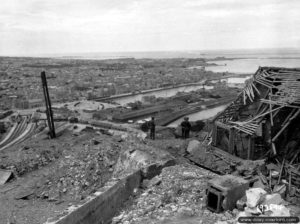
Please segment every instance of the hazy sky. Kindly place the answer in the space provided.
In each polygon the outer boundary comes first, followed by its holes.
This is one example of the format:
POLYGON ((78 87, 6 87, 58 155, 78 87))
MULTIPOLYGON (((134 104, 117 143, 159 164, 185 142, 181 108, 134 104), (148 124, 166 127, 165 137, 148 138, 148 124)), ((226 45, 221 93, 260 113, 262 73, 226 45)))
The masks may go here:
POLYGON ((31 55, 49 53, 93 52, 118 51, 144 51, 167 50, 196 50, 221 49, 295 47, 300 48, 300 0, 295 0, 0 0, 0 55, 31 55))

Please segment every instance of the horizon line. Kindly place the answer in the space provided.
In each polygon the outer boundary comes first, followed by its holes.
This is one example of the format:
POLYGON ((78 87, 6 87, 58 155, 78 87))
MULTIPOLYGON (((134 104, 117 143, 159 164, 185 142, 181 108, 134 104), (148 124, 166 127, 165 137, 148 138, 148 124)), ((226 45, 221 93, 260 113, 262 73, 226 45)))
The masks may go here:
POLYGON ((263 50, 293 50, 300 51, 300 47, 280 47, 274 48, 270 47, 267 47, 263 48, 236 48, 216 49, 194 50, 144 50, 122 51, 99 51, 83 52, 79 52, 57 53, 47 53, 23 54, 19 55, 13 54, 1 54, 0 52, 0 57, 31 57, 35 58, 56 57, 73 57, 80 56, 86 54, 101 54, 132 53, 182 53, 186 53, 193 52, 197 53, 204 54, 208 52, 227 51, 240 51, 244 50, 248 51, 263 50))

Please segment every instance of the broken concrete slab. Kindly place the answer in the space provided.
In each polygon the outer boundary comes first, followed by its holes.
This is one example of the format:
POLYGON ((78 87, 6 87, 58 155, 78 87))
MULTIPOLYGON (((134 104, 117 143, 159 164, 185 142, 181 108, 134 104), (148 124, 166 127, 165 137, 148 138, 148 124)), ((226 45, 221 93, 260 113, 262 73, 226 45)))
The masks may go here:
POLYGON ((16 196, 15 194, 15 199, 18 200, 22 199, 25 200, 29 199, 29 197, 34 195, 34 190, 31 188, 24 188, 24 189, 20 191, 16 196))
POLYGON ((82 205, 69 207, 68 214, 62 213, 65 215, 59 218, 55 222, 55 218, 49 220, 44 224, 86 224, 107 223, 111 223, 111 220, 116 213, 117 213, 124 202, 132 195, 134 190, 140 186, 142 178, 141 176, 141 172, 137 171, 117 182, 107 183, 105 187, 101 188, 98 192, 95 193, 95 196, 90 197, 90 199, 82 205))
POLYGON ((242 160, 240 163, 240 165, 236 167, 236 168, 239 173, 240 174, 244 176, 251 175, 252 175, 255 170, 259 169, 266 164, 264 160, 254 160, 256 161, 248 160, 242 160))
POLYGON ((247 207, 254 208, 261 202, 264 200, 267 193, 264 189, 260 188, 252 188, 246 191, 247 203, 247 207))
POLYGON ((281 184, 283 185, 275 185, 273 189, 273 193, 278 193, 282 196, 280 197, 284 197, 286 196, 286 192, 287 188, 285 184, 281 184))
POLYGON ((240 177, 235 176, 231 175, 226 175, 214 178, 208 182, 207 197, 207 208, 215 212, 220 212, 224 210, 232 210, 236 207, 236 202, 244 196, 246 191, 249 187, 249 182, 240 177))
POLYGON ((141 140, 142 141, 144 141, 147 136, 147 134, 142 132, 137 134, 137 138, 141 140))
POLYGON ((278 205, 282 204, 284 201, 281 196, 280 194, 276 193, 274 194, 267 195, 266 194, 265 199, 262 204, 265 205, 272 205, 270 204, 278 205))
POLYGON ((253 187, 254 188, 261 188, 265 190, 267 187, 262 181, 263 180, 259 179, 258 180, 254 182, 253 187))
POLYGON ((149 179, 159 174, 164 167, 175 165, 175 161, 174 157, 167 152, 162 150, 157 149, 146 145, 141 145, 140 149, 133 148, 129 148, 129 149, 121 153, 115 166, 113 177, 121 177, 138 170, 142 170, 144 178, 149 179))
POLYGON ((153 178, 149 180, 150 179, 144 179, 142 183, 142 187, 145 188, 149 188, 153 186, 161 184, 162 181, 161 177, 157 176, 153 177, 153 178))
POLYGON ((244 211, 244 208, 245 210, 247 199, 245 194, 242 198, 237 201, 236 206, 238 210, 243 211, 244 211))
POLYGON ((12 171, 9 171, 0 169, 0 186, 4 184, 13 178, 14 176, 12 171))
POLYGON ((187 148, 187 152, 191 154, 192 154, 200 148, 201 144, 200 142, 196 140, 191 140, 193 141, 190 141, 187 148))

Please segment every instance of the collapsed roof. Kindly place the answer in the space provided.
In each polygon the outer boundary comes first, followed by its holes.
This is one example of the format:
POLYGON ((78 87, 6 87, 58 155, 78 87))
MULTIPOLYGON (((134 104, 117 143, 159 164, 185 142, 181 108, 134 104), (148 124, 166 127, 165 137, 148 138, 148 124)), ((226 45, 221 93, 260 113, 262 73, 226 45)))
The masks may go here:
MULTIPOLYGON (((259 136, 264 137, 264 147, 270 146, 272 149, 274 154, 277 154, 276 147, 276 143, 282 135, 295 119, 299 119, 300 109, 300 69, 272 67, 260 67, 254 75, 250 79, 246 81, 246 86, 239 96, 221 113, 214 119, 216 126, 227 130, 234 130, 236 134, 243 134, 246 136, 254 138, 259 136), (269 129, 264 128, 268 122, 270 125, 269 129)), ((230 138, 228 133, 225 143, 227 141, 228 146, 226 151, 233 152, 234 143, 228 143, 231 141, 235 141, 233 137, 230 138)), ((215 146, 217 143, 217 131, 215 131, 215 146)), ((293 129, 298 129, 294 124, 293 129)), ((249 160, 250 155, 248 155, 249 160)))

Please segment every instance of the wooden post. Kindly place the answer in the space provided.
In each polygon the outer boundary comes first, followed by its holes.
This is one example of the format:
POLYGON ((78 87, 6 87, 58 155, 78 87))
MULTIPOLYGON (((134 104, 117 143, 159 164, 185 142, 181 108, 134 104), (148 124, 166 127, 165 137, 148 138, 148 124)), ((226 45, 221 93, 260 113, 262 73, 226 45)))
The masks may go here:
POLYGON ((278 155, 277 154, 276 148, 274 142, 271 142, 272 152, 273 150, 274 155, 278 155))
POLYGON ((229 133, 229 151, 232 155, 234 152, 234 144, 235 132, 234 128, 230 128, 229 133))
POLYGON ((214 122, 213 124, 213 128, 212 139, 212 145, 215 146, 216 146, 217 142, 217 126, 214 122))
POLYGON ((289 170, 289 183, 288 188, 289 196, 291 196, 290 191, 291 193, 291 188, 292 176, 292 172, 293 171, 289 170))
POLYGON ((253 144, 252 145, 253 138, 250 136, 249 135, 248 142, 248 151, 247 155, 248 153, 247 158, 248 160, 252 159, 253 155, 253 149, 252 151, 253 146, 252 148, 253 144))
POLYGON ((41 76, 43 91, 45 99, 46 113, 48 122, 49 132, 51 138, 55 138, 56 136, 55 132, 55 128, 54 124, 53 115, 50 98, 49 94, 48 89, 47 81, 45 71, 41 72, 41 76))
POLYGON ((282 128, 276 135, 276 136, 273 137, 272 142, 274 142, 280 135, 290 123, 290 122, 300 114, 300 108, 293 116, 289 118, 287 122, 282 128))
POLYGON ((282 175, 285 162, 285 158, 284 157, 282 164, 279 176, 277 184, 280 184, 281 177, 282 175))
POLYGON ((269 180, 270 178, 269 186, 272 193, 272 170, 269 170, 270 174, 269 172, 269 180))
MULTIPOLYGON (((269 104, 270 116, 271 126, 274 126, 273 118, 272 109, 272 104, 271 103, 269 104)), ((269 96, 269 100, 271 100, 270 94, 269 96)))

